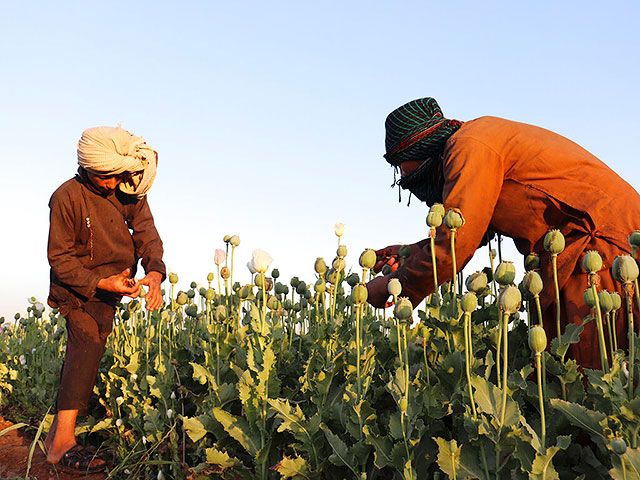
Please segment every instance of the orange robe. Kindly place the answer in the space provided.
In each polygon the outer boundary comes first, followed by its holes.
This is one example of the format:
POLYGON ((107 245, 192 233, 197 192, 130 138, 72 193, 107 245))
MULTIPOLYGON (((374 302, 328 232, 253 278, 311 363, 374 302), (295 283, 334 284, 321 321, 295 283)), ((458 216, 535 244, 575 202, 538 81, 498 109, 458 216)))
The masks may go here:
MULTIPOLYGON (((581 268, 583 253, 588 250, 597 250, 604 259, 604 267, 600 273, 603 289, 621 291, 621 286, 611 278, 610 267, 616 256, 632 252, 627 240, 632 231, 640 228, 640 197, 637 191, 596 157, 572 141, 543 128, 494 117, 482 117, 463 124, 445 145, 443 170, 445 182, 443 194, 445 209, 459 208, 467 222, 456 234, 456 256, 459 269, 470 260, 488 229, 512 238, 518 250, 524 255, 534 251, 541 256, 541 272, 545 287, 541 295, 545 329, 551 338, 556 335, 553 278, 550 255, 543 249, 543 239, 550 228, 558 228, 566 237, 566 248, 558 257, 558 278, 561 294, 563 332, 567 322, 580 323, 590 310, 584 303, 583 293, 587 286, 587 276, 581 268)), ((412 253, 403 266, 391 275, 401 281, 404 293, 416 304, 434 290, 429 240, 424 240, 412 246, 412 253)), ((570 353, 584 367, 601 367, 595 321, 586 325, 580 343, 570 353)), ((452 266, 449 231, 443 226, 437 230, 436 241, 439 284, 452 278, 452 266)), ((619 348, 627 345, 626 316, 621 308, 616 327, 619 348)))

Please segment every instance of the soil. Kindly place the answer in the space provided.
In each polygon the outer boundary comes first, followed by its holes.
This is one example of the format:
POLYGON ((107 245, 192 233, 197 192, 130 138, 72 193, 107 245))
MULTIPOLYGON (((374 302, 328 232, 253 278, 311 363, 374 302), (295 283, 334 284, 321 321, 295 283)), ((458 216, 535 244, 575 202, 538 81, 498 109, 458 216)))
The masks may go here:
MULTIPOLYGON (((0 480, 17 478, 24 479, 26 474, 29 452, 34 436, 20 428, 0 436, 0 480)), ((89 475, 81 474, 72 474, 63 472, 46 462, 46 457, 37 445, 34 451, 29 476, 29 480, 75 480, 79 479, 94 480, 103 480, 107 477, 103 472, 89 475)), ((0 417, 0 431, 14 424, 0 417)))

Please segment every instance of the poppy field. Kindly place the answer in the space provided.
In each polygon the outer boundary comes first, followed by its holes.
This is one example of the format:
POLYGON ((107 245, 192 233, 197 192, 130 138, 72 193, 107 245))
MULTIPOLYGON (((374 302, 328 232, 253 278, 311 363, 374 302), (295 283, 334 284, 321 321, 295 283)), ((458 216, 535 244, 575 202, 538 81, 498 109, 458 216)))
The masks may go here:
MULTIPOLYGON (((637 231, 630 238, 634 256, 619 256, 613 265, 604 265, 596 251, 584 256, 585 300, 593 313, 583 321, 596 322, 601 348, 601 369, 581 369, 568 354, 570 345, 579 342, 584 326, 570 323, 559 336, 541 327, 539 258, 532 254, 525 259, 526 275, 517 280, 513 263, 488 256, 486 269, 466 276, 458 274, 427 299, 424 309, 414 309, 397 280, 389 282, 390 308, 374 309, 368 303, 365 282, 374 277, 375 251, 349 252, 343 241, 344 228, 336 224, 337 250, 326 258, 309 259, 317 273, 312 279, 282 278, 268 253, 256 249, 247 268, 232 264, 236 248, 243 248, 237 235, 226 236, 212 258, 212 271, 202 283, 185 283, 173 271, 166 279, 164 308, 148 313, 143 299, 124 299, 118 306, 87 417, 76 429, 80 443, 95 445, 109 457, 108 478, 163 479, 445 479, 640 479, 640 399, 637 369, 640 341, 630 330, 622 350, 611 324, 622 320, 634 326, 633 307, 638 301, 637 231), (620 287, 618 292, 599 291, 593 275, 610 268, 620 287)), ((66 338, 64 318, 32 298, 26 313, 2 324, 0 338, 0 405, 4 416, 41 427, 35 440, 40 443, 49 425, 66 338)), ((455 232, 465 227, 461 212, 433 206, 427 219, 432 239, 445 229, 450 230, 455 269, 455 232)), ((561 256, 565 239, 554 229, 545 238, 545 255, 561 256)), ((402 248, 397 261, 401 264, 411 253, 402 248)))

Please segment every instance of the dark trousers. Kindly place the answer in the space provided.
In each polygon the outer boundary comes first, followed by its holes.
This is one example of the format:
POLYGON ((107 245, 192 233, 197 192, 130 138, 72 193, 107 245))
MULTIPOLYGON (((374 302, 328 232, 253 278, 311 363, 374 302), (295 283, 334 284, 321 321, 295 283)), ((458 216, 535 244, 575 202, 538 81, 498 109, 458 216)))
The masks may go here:
POLYGON ((79 410, 79 415, 85 415, 95 382, 100 360, 104 351, 107 338, 112 329, 112 325, 115 311, 114 307, 97 300, 90 300, 80 307, 71 309, 66 318, 66 323, 68 336, 65 356, 60 376, 60 383, 56 403, 56 411, 65 410, 79 410))

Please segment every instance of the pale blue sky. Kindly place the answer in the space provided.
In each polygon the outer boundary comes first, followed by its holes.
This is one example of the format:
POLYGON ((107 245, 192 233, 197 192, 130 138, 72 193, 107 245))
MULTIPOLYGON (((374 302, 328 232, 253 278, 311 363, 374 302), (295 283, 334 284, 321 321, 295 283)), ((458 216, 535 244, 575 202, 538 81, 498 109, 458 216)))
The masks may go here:
POLYGON ((335 250, 334 222, 346 223, 345 239, 353 266, 362 248, 413 242, 425 237, 425 207, 414 201, 410 207, 398 203, 391 169, 384 160, 384 118, 393 108, 421 96, 435 96, 447 117, 466 120, 487 114, 543 126, 567 136, 597 155, 638 189, 640 49, 638 2, 404 2, 86 2, 4 2, 0 2, 0 52, 3 64, 0 75, 0 163, 0 200, 3 228, 0 237, 0 314, 9 317, 27 307, 26 297, 33 295, 45 302, 48 286, 46 251, 49 198, 54 189, 76 172, 76 142, 85 127, 121 124, 160 152, 159 172, 149 198, 165 247, 167 264, 181 276, 179 287, 186 288, 191 280, 202 281, 213 268, 213 252, 225 234, 239 234, 242 242, 236 256, 236 279, 247 281, 246 263, 254 247, 268 251, 285 279, 297 274, 311 281, 315 257, 333 258, 335 250))

